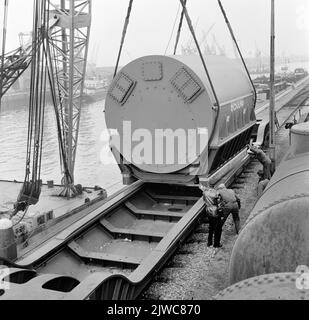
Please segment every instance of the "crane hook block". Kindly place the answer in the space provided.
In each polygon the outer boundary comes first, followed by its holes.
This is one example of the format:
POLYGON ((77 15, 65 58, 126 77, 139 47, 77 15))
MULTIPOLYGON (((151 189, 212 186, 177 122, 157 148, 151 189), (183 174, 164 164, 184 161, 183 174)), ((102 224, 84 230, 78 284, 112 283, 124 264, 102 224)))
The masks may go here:
POLYGON ((27 182, 29 181, 25 182, 24 183, 20 191, 17 201, 19 203, 23 202, 28 204, 29 205, 34 205, 38 203, 41 191, 41 181, 31 182, 33 181, 27 182))

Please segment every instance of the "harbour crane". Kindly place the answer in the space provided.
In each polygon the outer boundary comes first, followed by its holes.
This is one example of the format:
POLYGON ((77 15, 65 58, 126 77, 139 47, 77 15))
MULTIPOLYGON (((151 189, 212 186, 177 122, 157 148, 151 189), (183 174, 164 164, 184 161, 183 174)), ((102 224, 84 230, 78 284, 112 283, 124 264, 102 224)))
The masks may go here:
POLYGON ((87 60, 91 20, 91 0, 34 0, 33 38, 30 45, 25 48, 21 47, 12 53, 2 55, 1 81, 2 85, 1 97, 9 88, 31 64, 31 83, 29 103, 28 143, 25 180, 15 207, 16 211, 20 209, 25 210, 29 205, 37 203, 40 193, 40 183, 42 136, 44 124, 44 109, 47 77, 48 79, 56 117, 61 167, 63 175, 62 182, 64 188, 59 196, 74 197, 77 193, 74 184, 74 168, 76 156, 82 101, 87 60))

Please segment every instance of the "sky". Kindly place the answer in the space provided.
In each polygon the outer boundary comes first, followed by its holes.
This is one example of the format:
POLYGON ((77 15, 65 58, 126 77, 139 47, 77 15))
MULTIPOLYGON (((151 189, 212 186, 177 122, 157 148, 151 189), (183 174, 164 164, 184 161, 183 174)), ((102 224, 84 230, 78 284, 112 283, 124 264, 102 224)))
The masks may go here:
MULTIPOLYGON (((180 12, 179 0, 134 0, 130 22, 120 64, 124 64, 143 55, 156 54, 172 54, 180 12), (171 31, 176 20, 175 30, 171 31), (175 19, 178 11, 177 20, 175 19)), ((270 39, 270 6, 271 0, 221 0, 229 18, 243 53, 246 57, 253 56, 258 48, 264 55, 268 55, 270 39)), ((94 63, 98 66, 114 66, 119 48, 122 30, 129 0, 92 0, 93 11, 89 51, 89 61, 94 63)), ((309 55, 309 0, 275 0, 276 6, 276 55, 309 55)), ((188 10, 200 42, 211 44, 215 40, 228 51, 231 42, 226 26, 216 0, 188 0, 188 10), (210 29, 206 39, 202 42, 203 35, 210 29)), ((33 0, 9 0, 9 13, 7 43, 7 49, 13 49, 19 46, 18 33, 30 31, 32 27, 32 14, 33 0)), ((180 41, 181 45, 192 44, 192 37, 185 23, 180 41)), ((5 0, 0 0, 0 20, 2 29, 3 4, 5 0)))

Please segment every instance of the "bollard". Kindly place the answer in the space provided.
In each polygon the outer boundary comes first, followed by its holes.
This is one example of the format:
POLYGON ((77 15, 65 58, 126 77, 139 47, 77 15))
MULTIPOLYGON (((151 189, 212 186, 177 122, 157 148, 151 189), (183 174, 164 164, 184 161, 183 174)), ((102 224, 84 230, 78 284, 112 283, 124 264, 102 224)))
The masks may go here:
POLYGON ((0 219, 0 257, 2 257, 12 261, 16 259, 17 257, 17 247, 14 234, 12 221, 8 219, 0 219))

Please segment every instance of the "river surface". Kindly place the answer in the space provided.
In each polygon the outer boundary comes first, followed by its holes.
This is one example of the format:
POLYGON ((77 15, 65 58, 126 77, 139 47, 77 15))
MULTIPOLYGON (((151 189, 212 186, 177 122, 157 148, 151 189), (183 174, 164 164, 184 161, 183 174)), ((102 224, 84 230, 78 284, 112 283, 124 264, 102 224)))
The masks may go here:
MULTIPOLYGON (((102 131, 106 128, 103 109, 105 100, 86 105, 84 104, 81 115, 79 139, 75 167, 75 183, 80 183, 85 186, 90 186, 99 185, 104 188, 108 188, 118 184, 122 180, 119 168, 116 163, 107 165, 102 163, 100 159, 100 154, 105 143, 101 138, 102 131)), ((20 181, 24 179, 25 169, 25 161, 27 137, 28 109, 26 100, 24 107, 2 109, 0 115, 0 180, 16 180, 20 181)), ((52 180, 56 183, 60 183, 62 177, 60 167, 57 133, 54 111, 52 105, 47 105, 44 132, 44 136, 42 166, 42 172, 41 176, 43 181, 52 180)))

